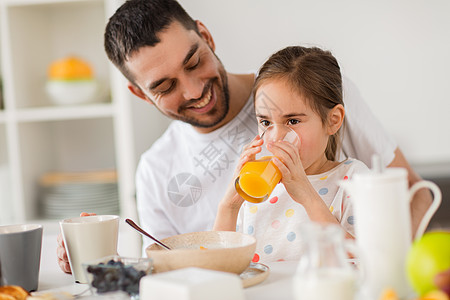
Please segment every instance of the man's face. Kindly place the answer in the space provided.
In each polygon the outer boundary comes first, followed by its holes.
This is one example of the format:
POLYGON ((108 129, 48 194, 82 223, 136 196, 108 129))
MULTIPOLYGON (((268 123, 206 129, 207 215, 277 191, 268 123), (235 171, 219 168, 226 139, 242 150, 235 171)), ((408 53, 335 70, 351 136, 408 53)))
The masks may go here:
POLYGON ((169 27, 157 35, 161 40, 158 44, 152 47, 148 46, 143 47, 133 54, 126 63, 126 68, 134 75, 136 87, 130 86, 132 92, 149 103, 153 104, 164 114, 171 118, 183 121, 192 125, 202 132, 209 132, 218 127, 228 113, 229 103, 227 76, 223 66, 214 53, 214 44, 206 28, 199 22, 200 35, 194 31, 185 29, 181 24, 175 21, 171 23, 169 27))

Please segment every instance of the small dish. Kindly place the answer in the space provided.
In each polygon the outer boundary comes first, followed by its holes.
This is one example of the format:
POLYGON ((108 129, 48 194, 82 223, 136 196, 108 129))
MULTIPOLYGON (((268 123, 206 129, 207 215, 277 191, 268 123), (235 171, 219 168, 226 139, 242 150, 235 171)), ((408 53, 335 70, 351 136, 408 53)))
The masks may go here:
POLYGON ((141 278, 146 275, 151 274, 153 265, 151 259, 147 258, 128 258, 115 255, 113 256, 109 256, 83 264, 83 268, 87 277, 92 294, 102 294, 117 291, 124 291, 133 297, 139 294, 139 283, 141 278))
POLYGON ((254 263, 252 262, 246 270, 239 275, 242 280, 243 287, 246 288, 252 286, 253 286, 262 282, 267 278, 270 273, 270 268, 267 266, 263 264, 259 263, 254 263))

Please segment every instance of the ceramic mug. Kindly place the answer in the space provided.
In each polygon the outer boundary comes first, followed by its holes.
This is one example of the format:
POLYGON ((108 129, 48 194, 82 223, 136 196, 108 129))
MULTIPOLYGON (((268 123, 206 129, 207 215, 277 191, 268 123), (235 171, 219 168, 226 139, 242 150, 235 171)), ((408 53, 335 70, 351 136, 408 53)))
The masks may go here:
POLYGON ((92 261, 103 257, 117 254, 118 229, 119 225, 119 217, 114 215, 95 215, 97 216, 76 217, 63 220, 60 223, 61 230, 66 248, 70 266, 76 283, 88 283, 82 264, 85 262, 92 261))
POLYGON ((38 285, 42 239, 42 235, 43 229, 42 225, 36 224, 22 224, 20 225, 12 225, 0 226, 0 263, 1 267, 0 272, 0 285, 17 285, 22 287, 28 291, 37 291, 38 285))

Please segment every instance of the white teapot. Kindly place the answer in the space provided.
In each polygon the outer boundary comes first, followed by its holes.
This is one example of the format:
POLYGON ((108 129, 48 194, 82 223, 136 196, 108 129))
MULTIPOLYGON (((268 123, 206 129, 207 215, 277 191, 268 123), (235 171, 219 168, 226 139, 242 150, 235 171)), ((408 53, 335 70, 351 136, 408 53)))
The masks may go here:
POLYGON ((383 291, 388 288, 393 288, 401 299, 411 296, 411 289, 406 278, 405 259, 412 242, 410 203, 415 193, 422 188, 429 188, 434 196, 434 201, 423 218, 416 233, 414 238, 420 238, 424 232, 431 218, 438 208, 441 202, 441 192, 437 185, 429 181, 421 181, 415 184, 409 189, 406 169, 400 168, 390 168, 383 170, 372 170, 366 173, 355 174, 351 180, 342 181, 341 185, 349 194, 353 200, 354 208, 356 238, 361 254, 361 262, 365 275, 364 283, 361 289, 362 297, 367 300, 378 299, 383 291))

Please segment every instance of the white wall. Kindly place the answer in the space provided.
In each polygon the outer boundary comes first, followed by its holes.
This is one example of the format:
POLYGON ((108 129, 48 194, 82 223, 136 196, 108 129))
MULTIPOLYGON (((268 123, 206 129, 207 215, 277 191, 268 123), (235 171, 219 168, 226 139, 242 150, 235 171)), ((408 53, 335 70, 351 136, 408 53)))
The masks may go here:
POLYGON ((450 0, 406 0, 402 1, 388 0, 369 1, 351 0, 308 1, 304 0, 180 0, 180 2, 193 17, 202 21, 208 28, 215 39, 218 55, 229 72, 245 72, 257 69, 271 53, 288 45, 296 44, 315 45, 331 50, 340 62, 344 74, 354 81, 366 101, 384 125, 394 136, 407 157, 414 164, 423 163, 450 162, 450 124, 448 116, 450 112, 449 80, 450 60, 450 0))

